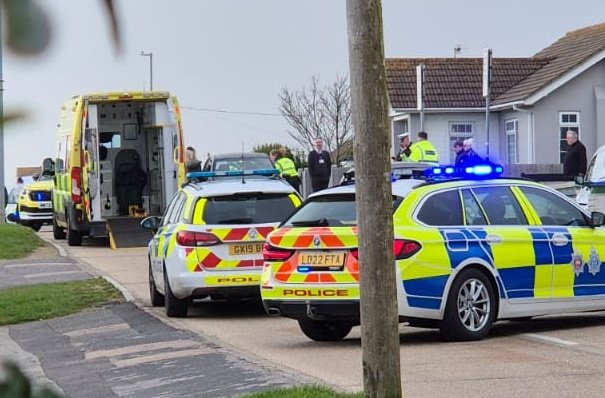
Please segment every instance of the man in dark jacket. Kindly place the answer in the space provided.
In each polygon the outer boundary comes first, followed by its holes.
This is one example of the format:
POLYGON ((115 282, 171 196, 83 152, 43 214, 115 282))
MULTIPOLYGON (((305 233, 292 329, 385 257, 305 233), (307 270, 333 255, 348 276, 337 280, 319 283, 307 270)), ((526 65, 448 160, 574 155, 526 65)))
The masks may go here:
POLYGON ((566 140, 568 144, 568 148, 564 158, 563 167, 565 176, 584 176, 587 169, 587 162, 586 147, 578 140, 578 135, 575 131, 569 130, 566 135, 566 140))
POLYGON ((327 188, 329 184, 331 172, 331 161, 329 152, 323 150, 323 140, 319 137, 315 139, 315 149, 309 152, 308 159, 308 166, 310 178, 311 179, 312 191, 315 192, 327 188))

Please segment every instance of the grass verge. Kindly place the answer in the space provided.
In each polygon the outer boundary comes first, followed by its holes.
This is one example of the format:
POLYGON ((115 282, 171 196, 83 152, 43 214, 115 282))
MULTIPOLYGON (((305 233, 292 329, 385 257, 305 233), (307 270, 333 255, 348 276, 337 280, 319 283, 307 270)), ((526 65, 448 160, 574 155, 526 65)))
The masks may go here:
POLYGON ((119 302, 123 300, 121 293, 101 277, 87 280, 33 285, 0 290, 0 326, 47 319, 76 313, 89 308, 112 302, 119 302))
POLYGON ((0 236, 2 237, 0 240, 0 259, 12 259, 21 258, 26 256, 38 247, 43 245, 43 242, 31 228, 13 224, 0 224, 0 236))
POLYGON ((240 398, 362 398, 364 393, 339 393, 331 389, 319 386, 303 386, 301 387, 296 387, 280 389, 270 390, 263 392, 240 396, 240 398))

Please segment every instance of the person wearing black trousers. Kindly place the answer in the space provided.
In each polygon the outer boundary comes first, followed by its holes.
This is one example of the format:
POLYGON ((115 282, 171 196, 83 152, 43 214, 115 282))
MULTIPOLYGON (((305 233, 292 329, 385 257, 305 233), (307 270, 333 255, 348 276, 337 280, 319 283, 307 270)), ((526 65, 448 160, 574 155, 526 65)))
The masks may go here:
POLYGON ((308 166, 310 178, 311 179, 312 191, 315 192, 327 188, 329 184, 331 172, 331 161, 329 152, 323 150, 323 140, 319 137, 314 140, 315 149, 309 152, 308 159, 308 166))

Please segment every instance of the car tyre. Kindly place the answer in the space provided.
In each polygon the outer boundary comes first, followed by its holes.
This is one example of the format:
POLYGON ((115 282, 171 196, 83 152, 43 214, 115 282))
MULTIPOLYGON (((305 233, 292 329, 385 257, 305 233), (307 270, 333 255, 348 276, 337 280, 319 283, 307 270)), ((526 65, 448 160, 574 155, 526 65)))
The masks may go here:
POLYGON ((181 318, 187 316, 188 308, 188 299, 179 299, 175 297, 171 289, 166 271, 164 271, 164 288, 165 294, 164 296, 165 312, 168 317, 177 317, 181 318))
POLYGON ((321 342, 336 341, 344 339, 350 332, 352 328, 352 324, 345 321, 320 321, 309 319, 299 319, 298 322, 303 333, 312 340, 321 342))
POLYGON ((476 269, 468 269, 462 271, 454 281, 451 287, 447 300, 444 318, 440 330, 446 339, 454 341, 463 341, 480 340, 488 334, 496 315, 496 299, 491 281, 484 273, 476 269))
POLYGON ((71 228, 71 225, 70 220, 66 211, 66 218, 67 228, 66 226, 67 234, 66 232, 68 244, 70 246, 81 246, 82 240, 82 235, 77 231, 71 228))
POLYGON ((57 240, 61 240, 66 238, 66 233, 65 229, 59 226, 56 217, 56 215, 53 215, 52 225, 53 227, 53 238, 57 240))
POLYGON ((33 230, 37 232, 41 229, 42 225, 42 222, 40 221, 31 221, 28 226, 32 228, 33 230))
POLYGON ((153 307, 159 307, 164 306, 165 299, 163 295, 157 290, 155 282, 152 271, 151 263, 149 263, 149 281, 150 297, 151 303, 153 307))

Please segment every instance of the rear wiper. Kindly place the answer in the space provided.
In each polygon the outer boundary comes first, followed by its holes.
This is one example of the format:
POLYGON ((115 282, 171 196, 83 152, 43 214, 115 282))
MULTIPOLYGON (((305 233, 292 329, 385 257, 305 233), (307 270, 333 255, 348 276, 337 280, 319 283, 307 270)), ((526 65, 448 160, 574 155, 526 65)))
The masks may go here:
POLYGON ((319 219, 313 220, 309 220, 293 221, 292 224, 294 226, 309 226, 307 227, 314 226, 328 226, 329 224, 328 220, 325 218, 321 218, 319 219))
POLYGON ((249 217, 245 217, 247 218, 240 218, 226 219, 218 221, 217 224, 243 224, 252 223, 253 219, 249 217))

